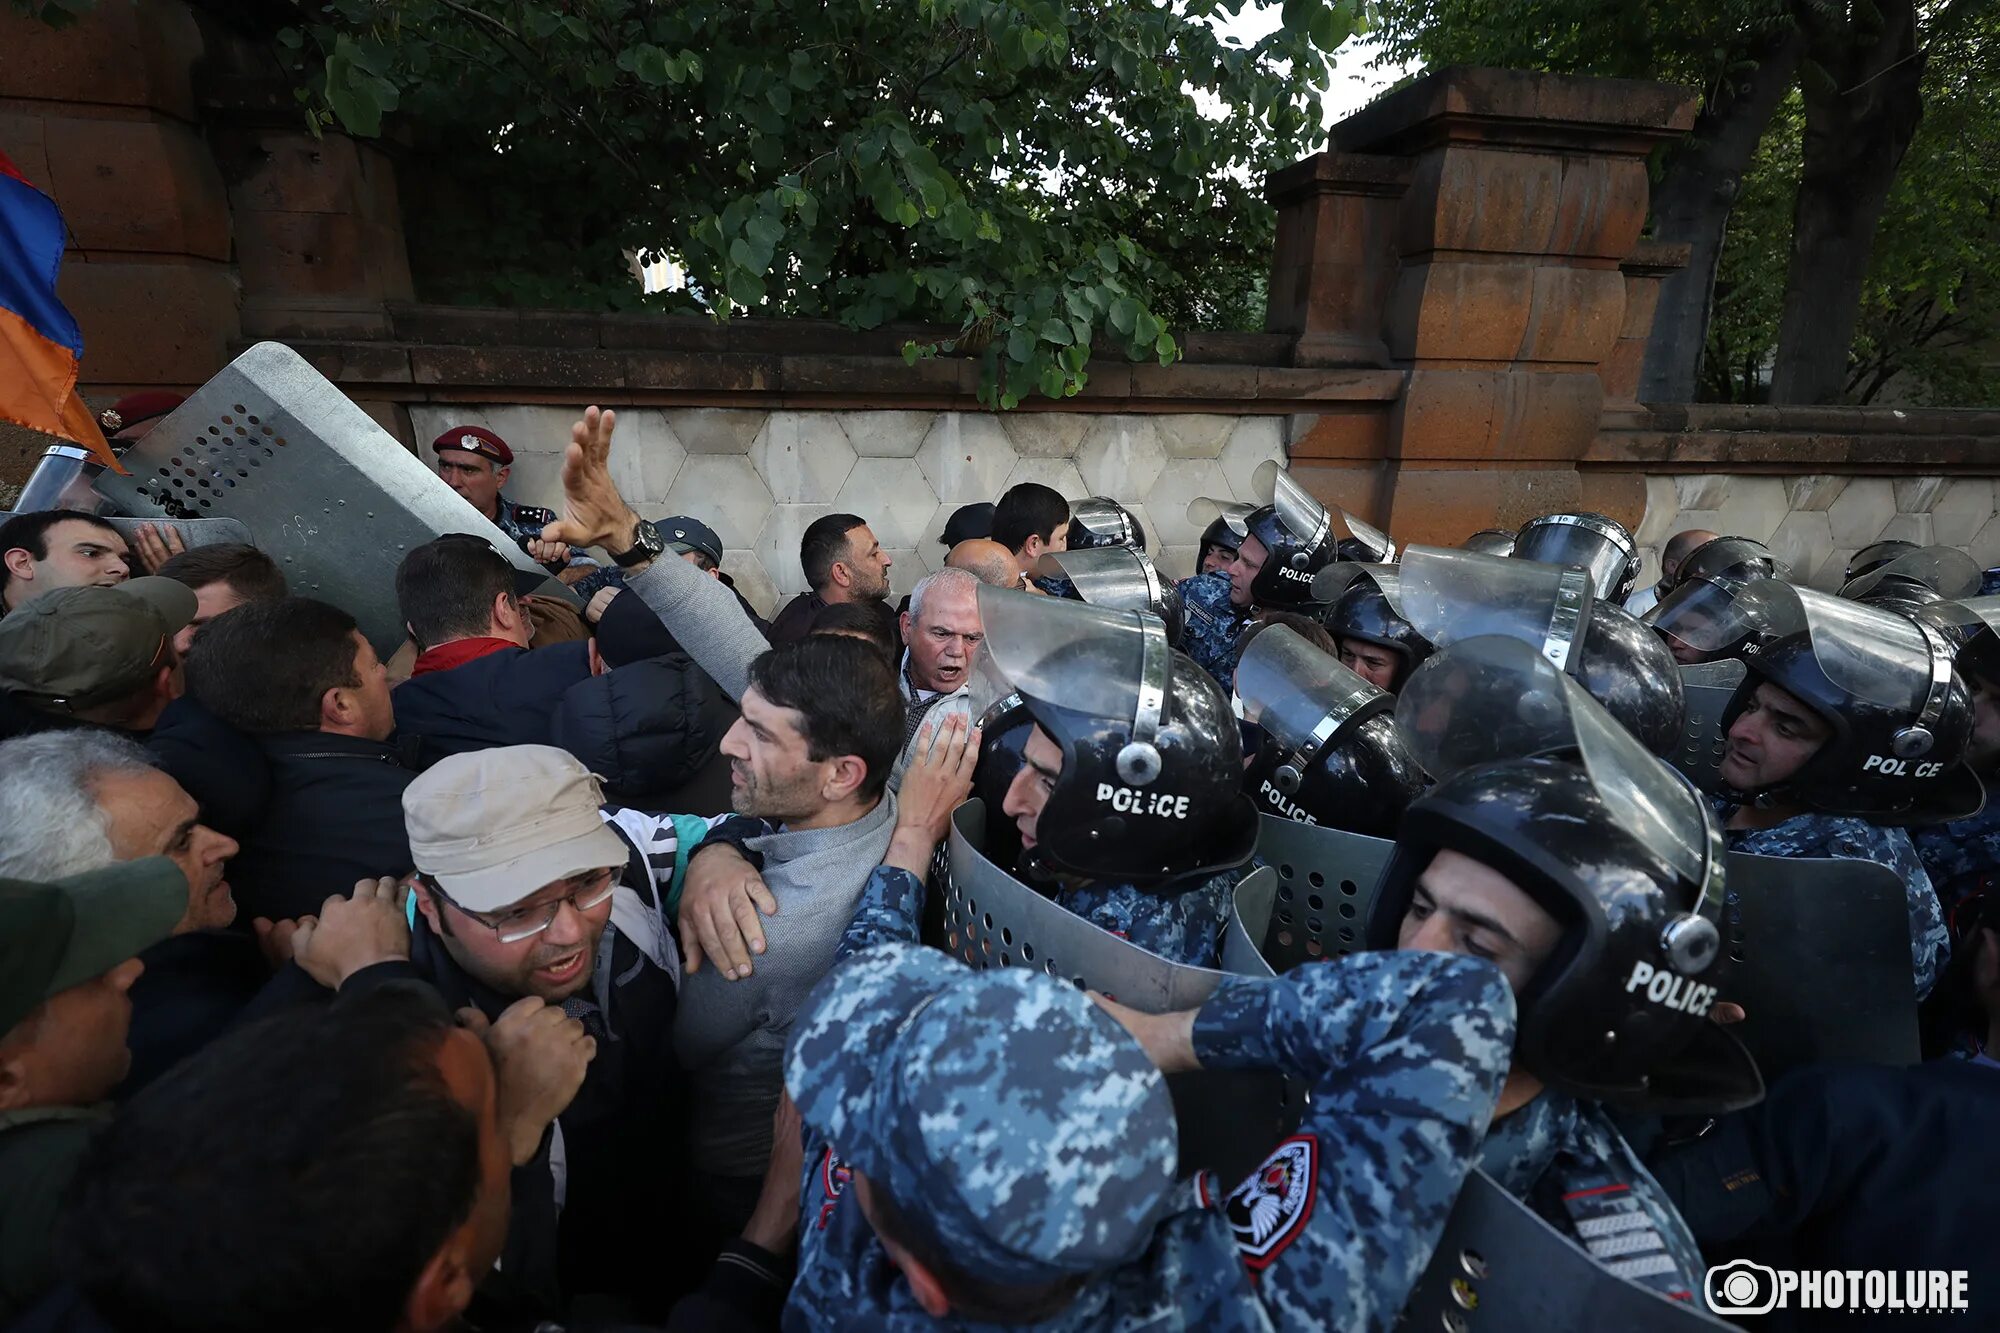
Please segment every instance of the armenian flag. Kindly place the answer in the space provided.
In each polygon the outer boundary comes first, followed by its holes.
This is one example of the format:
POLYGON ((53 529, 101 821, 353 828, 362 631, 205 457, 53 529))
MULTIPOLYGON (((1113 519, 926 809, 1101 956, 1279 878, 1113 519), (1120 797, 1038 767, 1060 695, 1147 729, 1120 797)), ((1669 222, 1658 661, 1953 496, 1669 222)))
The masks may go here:
POLYGON ((56 280, 64 249, 64 226, 55 202, 27 181, 4 153, 0 151, 0 418, 85 446, 103 463, 121 471, 91 411, 75 391, 83 342, 79 326, 56 295, 56 280))

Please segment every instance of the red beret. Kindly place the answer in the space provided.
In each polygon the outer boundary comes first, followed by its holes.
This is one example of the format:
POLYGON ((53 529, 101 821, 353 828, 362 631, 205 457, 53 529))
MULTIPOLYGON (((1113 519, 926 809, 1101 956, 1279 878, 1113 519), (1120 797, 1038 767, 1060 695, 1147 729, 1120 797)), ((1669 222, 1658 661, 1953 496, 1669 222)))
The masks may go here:
POLYGON ((139 423, 169 414, 185 402, 185 396, 171 391, 149 390, 126 395, 99 415, 99 425, 109 435, 139 423))
POLYGON ((511 466, 513 456, 510 446, 498 435, 482 427, 467 425, 450 427, 434 440, 431 446, 434 452, 449 449, 467 451, 487 458, 502 466, 511 466))

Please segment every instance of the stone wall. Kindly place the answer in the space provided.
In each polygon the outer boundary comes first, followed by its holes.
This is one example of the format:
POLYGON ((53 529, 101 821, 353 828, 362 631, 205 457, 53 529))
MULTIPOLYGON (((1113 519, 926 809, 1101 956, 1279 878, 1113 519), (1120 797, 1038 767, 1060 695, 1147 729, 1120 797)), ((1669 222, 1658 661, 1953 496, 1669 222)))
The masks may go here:
MULTIPOLYGON (((804 586, 798 554, 804 527, 829 512, 853 512, 867 519, 893 560, 891 582, 899 596, 944 561, 940 532, 956 506, 994 498, 1019 481, 1039 481, 1074 499, 1097 493, 1122 498, 1138 513, 1162 568, 1177 578, 1191 572, 1199 532, 1185 518, 1188 502, 1197 496, 1248 500, 1250 479, 1260 462, 1285 457, 1282 416, 1038 413, 1001 416, 953 411, 665 409, 642 407, 621 411, 613 460, 621 489, 647 518, 686 513, 712 524, 725 544, 725 567, 751 602, 766 612, 804 586)), ((430 404, 410 408, 415 436, 427 442, 455 425, 482 424, 509 441, 517 460, 506 493, 519 502, 559 505, 561 449, 582 406, 430 404)))

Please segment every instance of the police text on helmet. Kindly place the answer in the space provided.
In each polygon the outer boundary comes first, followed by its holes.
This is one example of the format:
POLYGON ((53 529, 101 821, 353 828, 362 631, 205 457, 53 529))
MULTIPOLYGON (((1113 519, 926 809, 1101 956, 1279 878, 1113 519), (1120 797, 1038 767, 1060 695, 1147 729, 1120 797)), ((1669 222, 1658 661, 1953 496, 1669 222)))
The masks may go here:
POLYGON ((1643 960, 1634 964, 1624 989, 1630 994, 1643 990, 1646 999, 1653 1003, 1699 1017, 1707 1014, 1718 996, 1716 987, 1695 982, 1668 969, 1657 968, 1643 960))

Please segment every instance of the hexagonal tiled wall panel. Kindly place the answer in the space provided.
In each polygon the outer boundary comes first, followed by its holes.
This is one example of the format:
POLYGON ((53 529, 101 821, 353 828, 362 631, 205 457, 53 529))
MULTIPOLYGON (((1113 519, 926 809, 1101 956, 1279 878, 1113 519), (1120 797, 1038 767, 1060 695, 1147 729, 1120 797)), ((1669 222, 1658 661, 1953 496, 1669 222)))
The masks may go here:
POLYGON ((1761 476, 1739 476, 1732 479, 1718 511, 1718 520, 1714 530, 1722 534, 1748 537, 1758 541, 1767 541, 1787 515, 1787 499, 1781 478, 1761 476))
POLYGON ((1022 458, 1073 460, 1092 418, 1073 413, 1015 412, 1000 417, 1000 423, 1015 452, 1022 458))
POLYGON ((1079 473, 1092 495, 1111 497, 1129 506, 1149 492, 1167 462, 1153 422, 1148 418, 1117 413, 1093 422, 1079 448, 1076 460, 1079 473))
POLYGON ((890 580, 891 588, 890 599, 893 604, 909 594, 916 584, 931 571, 916 551, 908 548, 900 549, 884 548, 884 552, 891 560, 890 580))
POLYGON ((1016 462, 1016 454, 1000 424, 987 414, 947 412, 938 415, 917 453, 916 462, 941 503, 952 506, 981 501, 997 501, 1016 462))
POLYGON ((1074 462, 1066 458, 1021 457, 1006 479, 1002 492, 1025 482, 1033 482, 1053 488, 1066 499, 1073 501, 1084 498, 1091 494, 1074 462))
POLYGON ((1212 459, 1220 457, 1240 420, 1233 415, 1187 413, 1183 414, 1165 414, 1153 418, 1161 445, 1170 459, 1212 459))
POLYGON ((1258 467, 1266 460, 1275 460, 1282 464, 1288 460, 1283 438, 1284 423, 1281 417, 1243 417, 1234 429, 1219 458, 1233 498, 1246 502, 1255 502, 1260 498, 1252 493, 1252 480, 1258 467))
POLYGON ((767 519, 751 545, 775 590, 776 602, 780 605, 807 588, 799 558, 800 545, 806 526, 833 510, 830 505, 776 505, 769 510, 767 519))
POLYGON ((729 576, 738 592, 742 594, 760 614, 769 619, 781 603, 776 589, 755 550, 725 548, 722 568, 729 576))
POLYGON ((1930 507, 1933 524, 1933 541, 1962 549, 1968 546, 1995 511, 1995 487, 1991 478, 1951 478, 1930 507))
POLYGON ((915 551, 940 504, 906 458, 869 457, 858 459, 838 494, 832 500, 832 510, 853 513, 865 518, 885 549, 915 551))
POLYGON ((662 412, 642 409, 619 416, 611 457, 613 479, 628 502, 644 514, 665 501, 688 454, 662 412))
POLYGON ((1878 539, 1881 532, 1896 512, 1893 483, 1890 479, 1878 477, 1853 477, 1828 510, 1833 540, 1838 548, 1857 549, 1878 539))
POLYGON ((936 413, 916 411, 863 411, 842 414, 842 421, 850 443, 858 456, 907 459, 914 457, 935 421, 936 413))
POLYGON ((1191 545, 1164 546, 1155 551, 1156 564, 1163 577, 1176 582, 1191 575, 1198 547, 1191 545))
POLYGON ((828 503, 839 492, 857 458, 837 413, 780 411, 771 413, 762 431, 750 447, 749 458, 764 479, 774 500, 781 504, 828 503))
POLYGON ((1145 498, 1148 514, 1159 527, 1153 536, 1159 546, 1168 548, 1183 546, 1192 547, 1198 543, 1203 526, 1191 523, 1185 514, 1190 501, 1198 497, 1218 498, 1229 494, 1227 480, 1219 462, 1211 458, 1198 459, 1178 459, 1170 462, 1145 498))
POLYGON ((1775 555, 1787 564, 1796 577, 1808 577, 1823 565, 1834 548, 1828 518, 1824 511, 1799 511, 1787 515, 1772 536, 1768 544, 1775 555))
POLYGON ((1977 531, 1968 544, 1968 552, 1985 568, 2000 566, 2000 515, 1989 520, 1977 531))
POLYGON ((664 500, 656 507, 660 514, 688 514, 714 526, 726 549, 753 547, 774 505, 770 490, 747 457, 738 455, 695 455, 688 458, 664 500))
POLYGON ((747 454, 766 423, 768 412, 747 410, 700 408, 668 410, 665 417, 689 454, 747 454))

